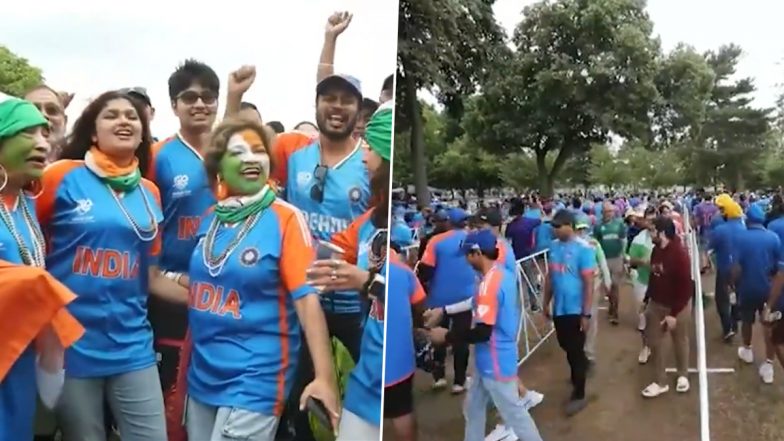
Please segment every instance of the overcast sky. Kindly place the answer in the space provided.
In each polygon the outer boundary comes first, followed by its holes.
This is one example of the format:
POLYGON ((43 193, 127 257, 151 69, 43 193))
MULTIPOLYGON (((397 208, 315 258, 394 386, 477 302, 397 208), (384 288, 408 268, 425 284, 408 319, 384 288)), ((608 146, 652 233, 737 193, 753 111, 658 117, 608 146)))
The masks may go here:
MULTIPOLYGON (((755 104, 759 106, 772 107, 777 96, 780 92, 779 84, 784 82, 784 38, 780 38, 781 19, 784 14, 784 0, 748 0, 744 1, 730 0, 648 0, 648 12, 654 24, 654 33, 659 35, 664 50, 669 51, 680 42, 688 43, 701 52, 718 48, 721 44, 737 43, 746 51, 738 67, 738 75, 755 77, 758 90, 755 96, 755 104)), ((521 20, 523 7, 536 2, 532 0, 498 0, 494 7, 496 18, 510 34, 521 20)))
POLYGON ((77 117, 89 99, 107 90, 129 86, 147 87, 157 111, 153 126, 154 135, 161 137, 174 133, 179 125, 171 110, 167 89, 168 77, 182 60, 192 57, 204 61, 215 69, 221 81, 221 100, 225 100, 225 82, 229 73, 244 64, 256 64, 258 78, 245 99, 258 105, 265 120, 281 120, 287 129, 303 120, 314 121, 315 78, 327 17, 336 10, 348 10, 354 13, 353 22, 339 40, 336 57, 336 71, 352 74, 361 80, 364 95, 377 100, 384 78, 394 72, 396 62, 397 0, 297 0, 273 1, 226 0, 204 3, 179 0, 135 0, 127 3, 95 0, 44 0, 35 2, 4 2, 1 14, 0 43, 42 69, 47 83, 56 89, 75 92, 76 96, 68 112, 71 122, 77 117))

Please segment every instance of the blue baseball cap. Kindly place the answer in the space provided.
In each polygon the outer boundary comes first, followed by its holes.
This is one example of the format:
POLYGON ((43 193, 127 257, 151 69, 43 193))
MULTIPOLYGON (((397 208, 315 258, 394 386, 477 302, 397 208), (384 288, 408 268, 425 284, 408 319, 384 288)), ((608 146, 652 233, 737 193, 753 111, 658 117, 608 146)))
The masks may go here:
POLYGON ((464 221, 469 217, 466 211, 460 208, 450 208, 448 211, 448 215, 450 222, 455 223, 459 223, 464 221))
POLYGON ((400 223, 393 223, 391 226, 391 231, 390 240, 392 243, 402 247, 411 246, 414 242, 412 232, 412 230, 405 225, 400 223))
POLYGON ((469 233, 463 241, 461 245, 461 250, 465 255, 472 251, 482 251, 489 252, 497 249, 497 241, 496 237, 490 229, 482 229, 480 230, 469 233))
POLYGON ((316 91, 317 96, 322 94, 330 87, 335 86, 345 88, 358 96, 360 101, 362 100, 361 82, 355 77, 345 74, 333 74, 325 78, 318 83, 316 91))
POLYGON ((433 220, 439 222, 444 222, 449 220, 449 215, 447 211, 442 209, 441 210, 437 210, 432 216, 433 220))

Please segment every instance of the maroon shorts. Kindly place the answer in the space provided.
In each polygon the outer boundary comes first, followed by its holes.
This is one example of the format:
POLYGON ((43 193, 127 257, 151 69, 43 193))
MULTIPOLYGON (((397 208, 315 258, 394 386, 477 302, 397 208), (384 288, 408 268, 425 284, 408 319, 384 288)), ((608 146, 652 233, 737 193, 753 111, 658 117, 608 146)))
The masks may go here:
POLYGON ((772 334, 772 342, 776 345, 784 345, 784 319, 781 319, 772 324, 771 328, 772 334))

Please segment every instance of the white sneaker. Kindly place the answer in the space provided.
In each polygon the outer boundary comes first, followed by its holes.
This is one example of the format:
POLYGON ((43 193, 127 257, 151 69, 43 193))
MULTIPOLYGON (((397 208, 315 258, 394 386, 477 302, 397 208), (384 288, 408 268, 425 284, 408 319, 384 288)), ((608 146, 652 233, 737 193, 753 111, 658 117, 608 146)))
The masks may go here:
POLYGON ((524 406, 526 410, 530 410, 538 405, 542 402, 544 398, 544 394, 533 390, 528 390, 526 394, 522 399, 524 402, 524 406))
POLYGON ((447 385, 447 380, 442 378, 434 382, 431 387, 432 390, 439 390, 445 388, 447 385))
POLYGON ((774 369, 772 361, 768 360, 762 363, 759 369, 759 374, 762 380, 766 384, 772 384, 774 379, 774 369))
POLYGON ((493 431, 489 433, 485 439, 485 441, 519 441, 512 430, 503 425, 498 424, 493 431))
POLYGON ((654 398, 669 391, 669 385, 660 386, 659 384, 654 382, 649 385, 642 391, 642 395, 647 398, 654 398))
POLYGON ((645 346, 641 349, 641 350, 639 354, 638 359, 639 364, 646 364, 651 354, 651 351, 649 347, 645 346))
POLYGON ((451 389, 451 393, 455 395, 462 394, 466 390, 465 386, 456 384, 454 384, 451 389))
POLYGON ((738 357, 743 361, 748 364, 752 364, 754 361, 754 357, 753 352, 751 347, 742 346, 738 348, 738 357))
POLYGON ((689 391, 690 387, 690 383, 687 377, 683 376, 681 376, 677 378, 676 391, 680 393, 685 393, 689 391))

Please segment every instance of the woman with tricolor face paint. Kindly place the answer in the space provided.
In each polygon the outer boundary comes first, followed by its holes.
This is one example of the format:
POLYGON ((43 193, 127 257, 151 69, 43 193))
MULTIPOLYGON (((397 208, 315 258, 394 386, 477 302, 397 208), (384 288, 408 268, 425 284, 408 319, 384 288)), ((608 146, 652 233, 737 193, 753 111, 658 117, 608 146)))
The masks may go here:
POLYGON ((48 125, 46 119, 30 102, 0 94, 0 262, 0 319, 4 329, 0 346, 0 440, 32 440, 37 391, 46 407, 53 407, 62 387, 63 379, 63 349, 81 336, 83 330, 63 308, 75 298, 74 294, 57 283, 43 271, 45 260, 44 238, 35 216, 35 201, 28 190, 41 176, 49 149, 47 139, 48 125))
POLYGON ((85 328, 85 335, 65 355, 66 377, 62 396, 57 407, 57 416, 66 439, 93 441, 105 441, 103 402, 108 401, 124 441, 166 440, 163 399, 153 348, 153 336, 147 316, 148 294, 183 305, 187 302, 187 288, 165 277, 157 267, 157 257, 160 251, 159 227, 162 217, 157 186, 141 177, 149 163, 151 136, 148 122, 140 105, 131 98, 118 92, 107 92, 95 99, 83 112, 77 121, 59 160, 48 167, 42 177, 42 192, 37 202, 38 219, 49 240, 46 262, 51 274, 79 296, 68 308, 85 328))
POLYGON ((390 101, 380 106, 369 120, 363 139, 364 159, 370 178, 372 208, 349 225, 348 229, 333 236, 330 241, 345 251, 341 259, 321 260, 315 262, 310 270, 311 284, 322 287, 324 291, 352 290, 360 292, 369 307, 365 309, 366 319, 364 323, 359 361, 350 375, 344 398, 344 409, 338 433, 338 441, 365 440, 378 439, 380 435, 382 390, 384 386, 383 363, 385 304, 384 296, 387 270, 387 254, 389 214, 389 188, 392 124, 394 102, 390 101))
POLYGON ((188 399, 185 418, 189 439, 272 441, 295 374, 299 351, 309 350, 314 362, 317 377, 305 389, 300 398, 303 407, 309 397, 319 400, 324 404, 335 423, 340 415, 326 323, 316 290, 306 282, 306 271, 316 255, 310 233, 301 211, 276 197, 275 190, 268 182, 273 167, 268 152, 270 141, 264 128, 251 120, 227 119, 215 129, 205 160, 206 171, 217 187, 218 202, 214 211, 202 220, 198 244, 192 257, 188 274, 190 279, 189 324, 192 349, 187 375, 188 399), (305 332, 307 347, 302 346, 301 329, 305 332))

